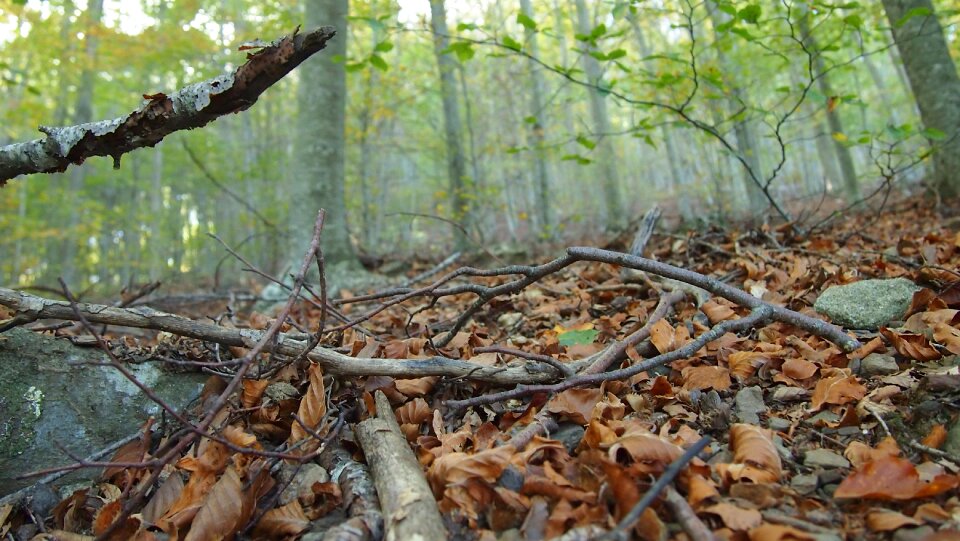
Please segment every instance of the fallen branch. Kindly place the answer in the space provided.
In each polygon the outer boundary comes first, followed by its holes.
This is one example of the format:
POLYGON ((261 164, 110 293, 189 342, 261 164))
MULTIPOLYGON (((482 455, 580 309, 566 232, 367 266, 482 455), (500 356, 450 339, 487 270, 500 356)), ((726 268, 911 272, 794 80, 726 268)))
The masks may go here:
MULTIPOLYGON (((309 359, 321 365, 326 373, 347 376, 366 376, 381 375, 399 378, 413 378, 429 376, 448 376, 508 385, 523 383, 549 382, 555 379, 556 371, 551 367, 536 363, 519 363, 508 366, 486 366, 466 361, 441 357, 404 360, 351 357, 326 348, 318 347, 308 355, 309 359)), ((91 322, 164 331, 181 336, 237 347, 252 348, 265 336, 264 331, 226 328, 143 307, 125 309, 96 304, 77 303, 78 310, 91 322)), ((26 320, 45 318, 75 321, 79 319, 68 302, 48 299, 0 287, 0 304, 17 312, 16 316, 26 320)), ((305 349, 305 342, 294 340, 279 332, 276 339, 266 344, 263 350, 295 358, 305 349)))
POLYGON ((608 535, 602 538, 612 540, 625 540, 631 537, 630 533, 633 529, 635 523, 639 520, 643 513, 654 501, 658 497, 659 493, 665 489, 688 463, 696 457, 711 441, 711 437, 704 437, 689 448, 679 457, 671 463, 657 480, 647 491, 643 496, 608 535))
POLYGON ((330 473, 331 480, 337 482, 343 495, 348 519, 344 522, 332 527, 322 534, 324 541, 358 541, 379 540, 383 538, 383 518, 377 493, 367 465, 353 460, 350 453, 343 449, 338 440, 330 442, 318 458, 318 462, 330 473))
POLYGON ((401 431, 388 400, 382 391, 376 391, 377 416, 358 423, 355 431, 371 470, 383 511, 385 522, 386 539, 415 539, 444 541, 447 535, 436 501, 419 463, 401 431))
POLYGON ((222 116, 245 110, 254 104, 262 93, 305 60, 322 49, 336 33, 335 28, 327 26, 302 34, 296 31, 249 55, 247 61, 233 72, 202 82, 187 86, 169 96, 163 93, 144 95, 148 102, 127 116, 68 127, 39 127, 45 138, 0 147, 0 186, 16 176, 24 174, 62 172, 71 164, 80 164, 93 156, 112 156, 115 168, 119 168, 121 156, 137 148, 154 146, 172 132, 201 127, 222 116))

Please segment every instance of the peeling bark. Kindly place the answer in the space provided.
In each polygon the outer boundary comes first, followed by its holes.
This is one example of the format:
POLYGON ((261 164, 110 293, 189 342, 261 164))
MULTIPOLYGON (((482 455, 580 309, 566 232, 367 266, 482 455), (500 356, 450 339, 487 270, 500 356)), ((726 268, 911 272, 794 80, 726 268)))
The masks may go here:
POLYGON ((323 48, 336 32, 333 27, 326 26, 307 33, 294 33, 279 39, 249 56, 247 62, 234 71, 203 82, 192 84, 171 95, 160 93, 145 96, 147 103, 125 117, 62 127, 39 127, 45 138, 0 147, 0 187, 10 179, 23 174, 63 172, 71 164, 79 164, 94 156, 111 156, 114 160, 114 167, 119 168, 120 156, 137 148, 154 146, 167 135, 176 131, 201 127, 221 116, 242 111, 252 106, 263 92, 312 55, 323 48))

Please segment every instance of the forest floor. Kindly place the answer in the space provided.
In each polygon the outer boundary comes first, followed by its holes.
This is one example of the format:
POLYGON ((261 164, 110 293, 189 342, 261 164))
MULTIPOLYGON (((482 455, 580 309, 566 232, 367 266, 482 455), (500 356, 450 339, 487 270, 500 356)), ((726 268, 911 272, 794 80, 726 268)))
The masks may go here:
MULTIPOLYGON (((861 347, 848 352, 825 335, 770 318, 734 333, 721 331, 756 312, 756 308, 608 263, 583 261, 547 274, 523 288, 490 298, 444 345, 439 339, 478 298, 473 292, 436 296, 437 287, 376 312, 404 292, 363 302, 333 303, 347 319, 371 315, 360 325, 324 334, 319 347, 364 361, 353 367, 260 353, 247 365, 230 360, 248 358, 251 348, 231 347, 233 357, 192 338, 163 343, 140 339, 135 348, 162 348, 223 375, 211 377, 196 408, 184 414, 201 430, 186 431, 173 419, 148 425, 155 433, 122 446, 97 482, 62 499, 47 516, 34 516, 28 506, 0 505, 0 534, 13 536, 28 524, 47 539, 138 538, 370 539, 423 529, 426 539, 437 524, 453 539, 748 539, 752 541, 860 539, 960 540, 960 221, 940 219, 925 202, 908 199, 876 216, 848 216, 817 236, 792 240, 787 230, 716 230, 653 236, 644 253, 652 259, 690 270, 779 306, 822 319, 811 307, 826 288, 871 278, 906 278, 919 286, 903 316, 874 330, 845 330, 861 347), (625 342, 609 371, 680 351, 676 360, 622 377, 582 379, 593 362, 625 342), (418 375, 449 360, 474 367, 459 375, 446 365, 434 375, 401 378, 391 368, 402 359, 420 359, 418 375), (704 347, 689 348, 715 325, 722 327, 704 347), (227 385, 240 365, 250 369, 235 389, 227 385), (200 431, 204 436, 177 446, 200 431)), ((316 303, 295 305, 293 316, 305 330, 317 330, 323 313, 316 303)), ((506 285, 510 276, 465 276, 445 284, 506 285)), ((263 330, 273 323, 268 316, 255 313, 233 325, 263 330)), ((111 339, 124 343, 123 329, 114 325, 111 339)), ((328 332, 336 323, 325 313, 328 332)))

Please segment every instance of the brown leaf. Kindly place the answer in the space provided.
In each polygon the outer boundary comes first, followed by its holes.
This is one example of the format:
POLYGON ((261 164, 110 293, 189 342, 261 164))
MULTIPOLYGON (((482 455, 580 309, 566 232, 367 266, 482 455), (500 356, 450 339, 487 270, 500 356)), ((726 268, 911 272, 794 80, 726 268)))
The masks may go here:
POLYGON ((933 338, 940 344, 953 354, 960 355, 960 329, 956 328, 945 323, 937 323, 934 327, 933 338))
POLYGON ((756 528, 750 530, 748 534, 750 541, 815 541, 812 535, 792 527, 776 524, 764 524, 756 528))
POLYGON ((812 402, 811 406, 814 411, 818 411, 825 405, 841 405, 857 401, 863 398, 866 394, 866 388, 858 382, 856 377, 852 376, 837 375, 837 376, 823 378, 817 383, 812 396, 812 402))
POLYGON ((675 340, 675 333, 673 327, 664 319, 660 319, 651 327, 650 336, 651 341, 658 351, 662 354, 672 351, 678 347, 675 340))
POLYGON ((817 365, 801 358, 792 358, 786 360, 781 367, 782 372, 789 377, 798 380, 802 380, 807 379, 815 375, 818 369, 817 365))
POLYGON ((585 425, 590 421, 594 409, 602 396, 602 390, 598 387, 580 388, 569 389, 554 396, 547 404, 544 409, 550 412, 559 414, 578 424, 585 425))
POLYGON ((428 394, 434 387, 439 378, 434 376, 411 379, 397 379, 395 382, 396 389, 405 396, 412 397, 419 397, 428 394))
POLYGON ((701 309, 712 325, 722 321, 733 319, 736 317, 735 311, 726 305, 711 299, 702 305, 701 309))
POLYGON ((762 519, 760 512, 755 509, 742 508, 730 503, 724 502, 712 505, 703 509, 704 512, 719 516, 724 525, 734 531, 745 531, 760 526, 762 519))
POLYGON ((727 482, 746 480, 757 483, 778 483, 782 475, 782 462, 774 444, 772 431, 748 424, 733 424, 730 429, 730 446, 733 453, 733 464, 718 464, 718 470, 727 482))
POLYGON ((425 400, 421 398, 417 398, 407 402, 395 410, 398 423, 403 424, 409 424, 418 425, 431 420, 433 416, 433 412, 425 400))
POLYGON ((267 511, 261 518, 254 529, 253 533, 255 538, 287 539, 297 537, 309 527, 310 523, 298 500, 294 499, 290 504, 267 511))
POLYGON ((212 539, 223 539, 232 538, 238 528, 243 509, 243 494, 241 481, 236 471, 232 467, 227 469, 221 478, 214 486, 198 511, 186 536, 184 541, 202 541, 212 539))
MULTIPOLYGON (((303 423, 311 429, 316 430, 327 411, 322 369, 319 364, 311 363, 308 372, 310 384, 300 403, 298 411, 298 416, 303 423)), ((306 438, 309 434, 300 423, 295 422, 291 427, 291 433, 288 443, 293 444, 306 438)))
POLYGON ((942 356, 936 349, 932 347, 927 339, 924 335, 920 334, 905 332, 900 333, 884 327, 880 329, 881 334, 890 341, 898 353, 908 358, 923 361, 937 360, 942 356))
POLYGON ((142 512, 144 521, 149 524, 156 524, 158 518, 168 511, 173 504, 178 499, 180 494, 184 488, 184 484, 181 476, 179 472, 173 471, 154 493, 145 507, 142 512))
POLYGON ((948 432, 942 424, 937 424, 932 427, 927 435, 923 439, 921 443, 926 446, 931 448, 938 449, 944 444, 947 438, 948 432))
POLYGON ((682 370, 683 388, 687 390, 704 389, 713 389, 718 391, 722 391, 731 387, 732 383, 729 370, 723 367, 711 366, 698 366, 694 367, 687 367, 682 370))
POLYGON ((742 381, 747 379, 755 374, 758 368, 766 363, 770 361, 770 354, 765 352, 739 351, 730 354, 727 360, 731 372, 738 380, 742 381))
POLYGON ((840 499, 857 498, 879 500, 906 500, 936 495, 954 489, 960 482, 960 477, 943 473, 929 472, 926 480, 921 479, 920 470, 909 460, 893 456, 884 456, 867 463, 853 472, 841 482, 833 497, 840 499))
POLYGON ((252 408, 260 404, 263 395, 266 389, 270 384, 269 380, 257 380, 243 379, 242 384, 241 402, 244 408, 252 408))
POLYGON ((871 531, 880 532, 894 531, 904 526, 919 526, 924 523, 911 517, 905 515, 896 511, 885 509, 874 509, 867 514, 866 521, 866 525, 871 531))

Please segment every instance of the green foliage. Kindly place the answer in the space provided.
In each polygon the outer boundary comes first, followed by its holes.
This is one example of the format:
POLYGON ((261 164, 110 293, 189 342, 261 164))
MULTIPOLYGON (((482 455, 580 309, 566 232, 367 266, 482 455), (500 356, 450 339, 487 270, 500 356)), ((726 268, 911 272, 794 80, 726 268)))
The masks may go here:
POLYGON ((585 330, 572 330, 561 333, 558 337, 558 342, 561 346, 586 345, 593 343, 599 334, 599 331, 592 329, 587 329, 585 330))

